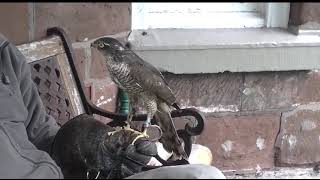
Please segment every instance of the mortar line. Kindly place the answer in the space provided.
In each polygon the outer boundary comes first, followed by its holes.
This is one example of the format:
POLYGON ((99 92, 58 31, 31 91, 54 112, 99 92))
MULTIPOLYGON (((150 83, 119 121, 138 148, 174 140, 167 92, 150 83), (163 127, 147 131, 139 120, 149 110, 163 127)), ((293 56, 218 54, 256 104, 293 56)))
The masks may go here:
POLYGON ((35 3, 33 2, 29 2, 28 5, 28 14, 29 14, 28 18, 29 34, 28 32, 29 37, 29 41, 34 41, 35 35, 35 3))
POLYGON ((241 81, 240 96, 240 105, 239 112, 242 112, 243 110, 243 91, 245 87, 244 82, 245 84, 245 79, 246 73, 245 72, 241 72, 241 77, 242 77, 241 81))

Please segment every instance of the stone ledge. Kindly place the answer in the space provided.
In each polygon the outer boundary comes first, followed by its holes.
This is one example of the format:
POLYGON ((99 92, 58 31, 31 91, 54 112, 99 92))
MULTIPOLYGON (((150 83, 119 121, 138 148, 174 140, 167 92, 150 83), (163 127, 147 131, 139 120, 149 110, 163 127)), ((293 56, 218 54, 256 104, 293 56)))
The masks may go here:
POLYGON ((249 28, 245 29, 161 29, 139 30, 133 30, 128 39, 132 46, 132 49, 137 51, 164 50, 199 50, 221 48, 259 48, 282 47, 312 46, 320 46, 320 36, 297 36, 281 28, 249 28))
POLYGON ((250 170, 244 171, 225 171, 223 172, 225 175, 227 179, 318 179, 320 178, 320 174, 312 168, 294 168, 285 167, 281 168, 276 168, 268 170, 263 171, 258 168, 250 170))
POLYGON ((132 48, 141 58, 152 64, 162 70, 178 74, 209 73, 215 73, 227 71, 235 72, 279 71, 320 69, 319 61, 320 51, 320 36, 314 35, 305 35, 297 36, 283 29, 245 29, 247 30, 222 29, 215 30, 209 29, 196 29, 191 30, 181 29, 172 29, 146 30, 146 36, 140 31, 133 31, 128 38, 132 48), (304 59, 308 56, 308 62, 304 59))

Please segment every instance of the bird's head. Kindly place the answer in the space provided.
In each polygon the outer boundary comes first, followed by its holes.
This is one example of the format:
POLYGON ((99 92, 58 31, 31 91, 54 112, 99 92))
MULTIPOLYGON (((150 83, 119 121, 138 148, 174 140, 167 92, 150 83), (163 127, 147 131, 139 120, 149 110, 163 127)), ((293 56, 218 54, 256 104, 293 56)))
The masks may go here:
POLYGON ((118 51, 122 51, 125 50, 125 47, 117 40, 113 38, 109 37, 103 37, 101 38, 100 38, 91 43, 91 47, 95 48, 101 52, 105 54, 106 53, 110 53, 112 54, 118 51))

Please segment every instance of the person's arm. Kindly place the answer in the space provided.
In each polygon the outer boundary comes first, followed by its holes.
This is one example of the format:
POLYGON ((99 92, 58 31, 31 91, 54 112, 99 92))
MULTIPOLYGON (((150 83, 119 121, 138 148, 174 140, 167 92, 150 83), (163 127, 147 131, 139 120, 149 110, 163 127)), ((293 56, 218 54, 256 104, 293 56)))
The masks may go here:
POLYGON ((0 35, 0 106, 0 158, 0 177, 7 178, 17 178, 21 179, 36 178, 64 178, 61 170, 47 152, 51 143, 51 140, 57 132, 59 128, 55 123, 53 119, 48 119, 36 89, 32 82, 30 70, 25 58, 16 47, 0 35))
POLYGON ((25 122, 26 127, 28 136, 30 141, 39 149, 44 151, 49 152, 51 145, 56 134, 60 127, 58 125, 55 120, 51 116, 46 113, 45 109, 38 93, 37 88, 32 79, 31 76, 30 66, 28 65, 24 56, 15 46, 10 43, 7 48, 11 51, 12 57, 16 62, 13 62, 17 68, 16 74, 20 87, 21 94, 26 108, 28 112, 27 120, 25 122))

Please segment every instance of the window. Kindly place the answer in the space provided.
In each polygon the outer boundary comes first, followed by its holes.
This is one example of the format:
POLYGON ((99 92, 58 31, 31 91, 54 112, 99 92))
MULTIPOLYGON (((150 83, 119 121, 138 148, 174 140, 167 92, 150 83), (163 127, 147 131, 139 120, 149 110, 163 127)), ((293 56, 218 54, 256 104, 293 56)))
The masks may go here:
POLYGON ((272 27, 281 27, 286 28, 288 23, 289 11, 290 3, 132 3, 132 29, 146 29, 169 28, 181 28, 185 29, 202 28, 249 28, 272 27))
POLYGON ((179 74, 198 73, 215 73, 227 71, 236 72, 271 71, 320 69, 319 56, 320 36, 314 35, 296 35, 288 31, 288 23, 290 7, 290 3, 132 3, 132 30, 128 38, 132 49, 141 57, 161 70, 179 74), (305 57, 309 58, 305 61, 305 57))

